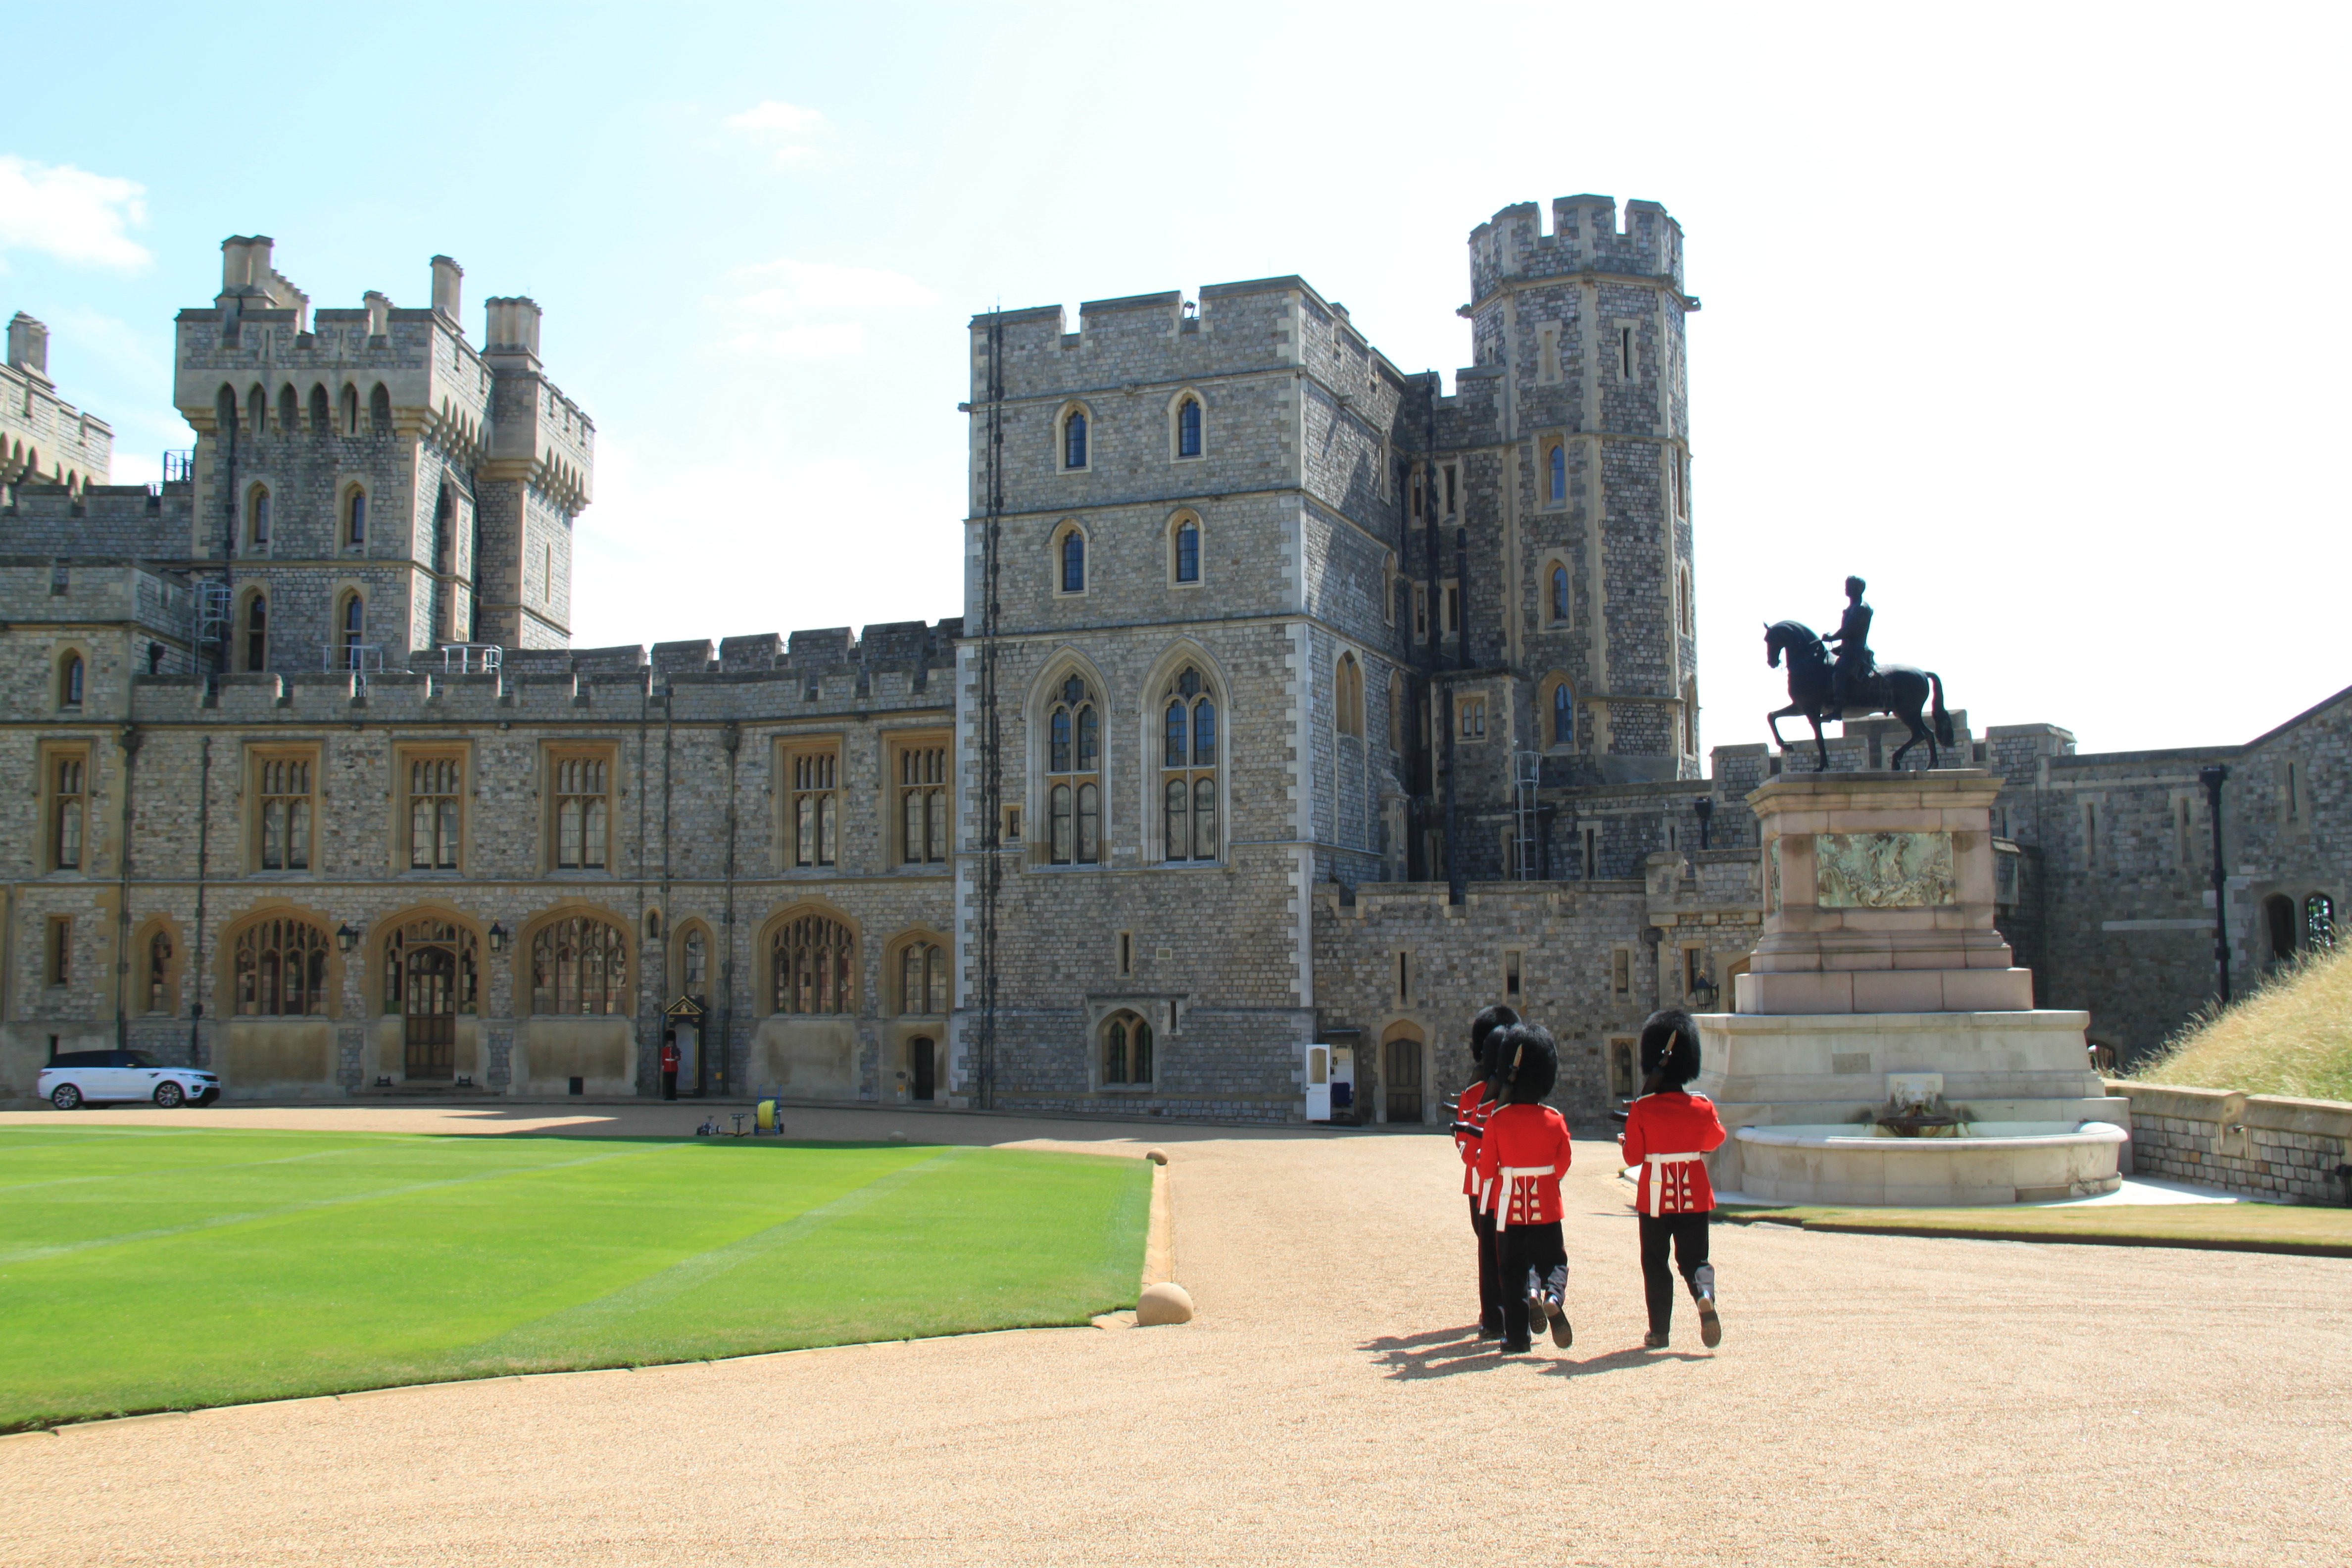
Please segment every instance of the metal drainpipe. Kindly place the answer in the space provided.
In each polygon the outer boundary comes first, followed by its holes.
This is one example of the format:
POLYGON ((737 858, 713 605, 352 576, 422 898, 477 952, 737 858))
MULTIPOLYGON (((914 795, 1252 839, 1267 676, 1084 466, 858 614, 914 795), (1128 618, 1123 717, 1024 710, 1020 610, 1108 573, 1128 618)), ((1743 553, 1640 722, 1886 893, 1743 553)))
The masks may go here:
POLYGON ((2218 969, 2220 1000, 2226 1006, 2231 1000, 2229 942, 2226 911, 2226 892, 2222 808, 2222 788, 2230 772, 2226 765, 2211 764, 2200 769, 2200 778, 2207 795, 2211 823, 2213 856, 2211 878, 2215 901, 2215 954, 2218 969))
MULTIPOLYGON (((1456 774, 1456 731, 1458 728, 1458 701, 1449 687, 1445 749, 1446 771, 1445 827, 1448 897, 1450 905, 1461 905, 1466 900, 1466 874, 1463 863, 1465 857, 1458 852, 1458 780, 1456 774)), ((1457 521, 1455 528, 1456 668, 1470 668, 1468 618, 1469 586, 1466 571, 1466 528, 1457 521)))
MULTIPOLYGON (((666 913, 670 910, 672 889, 672 786, 674 747, 674 683, 664 683, 665 721, 663 782, 664 804, 661 826, 662 868, 660 902, 666 913)), ((698 1099, 703 1095, 706 1068, 708 1018, 698 1023, 698 1035, 692 1094, 698 1099)))
POLYGON ((119 874, 115 980, 115 1019, 118 1051, 129 1049, 125 990, 130 962, 132 788, 135 758, 143 737, 134 723, 125 723, 120 740, 122 762, 120 838, 117 848, 119 874))
MULTIPOLYGON (((723 1094, 729 1088, 728 1066, 731 1063, 731 1012, 735 994, 733 977, 735 945, 735 892, 737 824, 737 766, 741 736, 739 723, 730 721, 721 729, 721 743, 728 755, 728 791, 726 816, 726 849, 723 876, 724 901, 722 926, 726 933, 723 964, 720 1036, 722 1055, 718 1086, 723 1094)), ((708 1047, 698 1056, 708 1060, 708 1047)))
MULTIPOLYGON (((638 823, 636 849, 632 873, 638 893, 638 940, 642 955, 646 937, 646 878, 647 752, 650 697, 654 673, 648 665, 642 682, 638 743, 638 823)), ((655 1032, 656 1042, 660 1039, 666 1006, 667 968, 665 961, 661 985, 655 990, 655 1032)), ((666 956, 667 934, 666 927, 661 940, 666 956)), ((646 966, 640 962, 640 978, 646 966)))
MULTIPOLYGON (((1431 743, 1427 752, 1428 794, 1434 795, 1440 787, 1438 761, 1430 752, 1443 751, 1450 765, 1450 739, 1441 739, 1436 670, 1439 662, 1444 586, 1438 576, 1440 552, 1434 405, 1441 383, 1435 371, 1426 372, 1429 397, 1424 408, 1423 506, 1427 625, 1423 638, 1423 679, 1424 707, 1431 743)), ((1451 820, 1442 841, 1451 866, 1451 820)), ((1428 866, 1424 834, 1423 868, 1425 878, 1434 880, 1435 868, 1428 866)))
POLYGON ((201 737, 200 755, 198 862, 195 890, 194 927, 191 943, 191 963, 189 973, 192 1004, 188 1066, 200 1068, 200 1032, 204 1010, 203 965, 207 885, 209 812, 208 806, 211 735, 201 737))

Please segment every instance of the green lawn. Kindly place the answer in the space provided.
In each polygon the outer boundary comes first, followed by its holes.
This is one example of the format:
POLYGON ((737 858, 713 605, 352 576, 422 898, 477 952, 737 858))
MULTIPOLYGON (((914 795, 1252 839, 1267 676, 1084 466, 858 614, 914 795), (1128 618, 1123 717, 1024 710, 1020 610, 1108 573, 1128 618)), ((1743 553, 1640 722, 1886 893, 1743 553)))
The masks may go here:
POLYGON ((1071 1325, 1136 1300, 1149 1205, 1150 1166, 1136 1159, 932 1146, 38 1127, 0 1132, 0 1431, 79 1418, 521 1372, 656 1363, 1021 1326, 1071 1325))

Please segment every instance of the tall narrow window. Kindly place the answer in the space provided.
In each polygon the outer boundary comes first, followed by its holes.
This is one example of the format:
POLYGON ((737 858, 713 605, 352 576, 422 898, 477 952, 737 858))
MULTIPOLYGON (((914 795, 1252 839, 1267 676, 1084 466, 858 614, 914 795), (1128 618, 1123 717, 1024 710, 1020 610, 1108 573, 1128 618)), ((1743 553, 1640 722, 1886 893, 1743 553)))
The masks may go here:
POLYGON ((1621 376, 1629 381, 1634 374, 1633 332, 1632 327, 1620 327, 1621 376))
POLYGON ((259 868, 268 872, 309 869, 312 806, 310 761, 301 758, 263 758, 258 765, 259 868))
POLYGON ((1392 671, 1388 685, 1388 726, 1389 746, 1391 751, 1401 753, 1403 748, 1405 712, 1404 690, 1401 675, 1392 671))
POLYGON ((1219 856, 1217 708, 1197 668, 1183 668, 1164 691, 1161 783, 1163 858, 1171 862, 1214 860, 1219 856))
POLYGON ((604 869, 607 863, 608 821, 607 760, 601 757, 561 757, 556 760, 556 865, 560 869, 604 869))
POLYGON ((1087 443, 1088 438, 1087 417, 1084 411, 1073 410, 1066 417, 1064 426, 1064 467, 1067 469, 1080 469, 1087 467, 1088 458, 1087 443))
POLYGON ((1074 675, 1066 680, 1048 716, 1048 858, 1057 865, 1093 865, 1100 860, 1100 726, 1097 704, 1083 680, 1074 675))
POLYGON ((44 984, 52 986, 63 986, 71 983, 72 918, 52 916, 47 921, 43 958, 44 984))
POLYGON ((244 635, 245 668, 248 672, 260 672, 267 669, 268 662, 268 608, 266 595, 257 593, 247 600, 244 635))
POLYGON ((289 384, 282 387, 278 402, 278 429, 281 434, 290 435, 298 432, 299 421, 299 402, 294 388, 289 384))
POLYGON ((1198 583, 1201 579, 1200 562, 1200 531, 1197 523, 1186 519, 1178 525, 1175 534, 1175 581, 1183 584, 1198 583))
POLYGON ((343 667, 348 669, 361 668, 362 656, 361 650, 364 638, 364 600, 358 593, 347 595, 343 602, 339 634, 343 667))
POLYGON ((1196 458, 1202 454, 1202 406, 1197 399, 1187 397, 1179 405, 1177 416, 1177 454, 1179 458, 1196 458))
POLYGON ((948 833, 947 747, 940 745, 905 745, 898 753, 902 864, 940 864, 947 858, 948 833))
POLYGON ((1444 630, 1446 635, 1453 635, 1461 626, 1460 602, 1460 589, 1457 584, 1450 583, 1444 585, 1443 605, 1444 616, 1444 630))
POLYGON ((323 436, 329 434, 331 426, 330 401, 323 384, 314 384, 310 396, 310 428, 313 435, 323 436))
POLYGON ((2333 901, 2331 897, 2323 893, 2315 893, 2305 898, 2304 912, 2305 946, 2311 951, 2319 952, 2333 949, 2333 901))
POLYGON ((1334 685, 1335 724, 1339 734, 1360 739, 1363 734, 1362 670, 1353 655, 1343 653, 1335 664, 1334 685))
POLYGON ((77 870, 82 868, 86 806, 84 759, 78 755, 56 757, 51 763, 51 784, 49 843, 51 868, 60 870, 77 870))
POLYGON ((1572 605, 1570 578, 1564 564, 1553 564, 1549 574, 1549 602, 1550 618, 1555 624, 1565 625, 1570 621, 1572 605))
POLYGON ((370 418, 373 433, 380 435, 393 434, 393 414, 390 395, 385 385, 380 383, 373 388, 370 398, 370 418))
POLYGON ((1555 443, 1549 446, 1548 452, 1547 497, 1551 504, 1563 504, 1567 499, 1567 469, 1564 444, 1555 443))
POLYGON ((1412 619, 1415 639, 1425 639, 1429 634, 1428 595, 1425 585, 1416 584, 1412 591, 1412 619))
POLYGON ((1687 455, 1678 450, 1673 454, 1670 464, 1673 489, 1673 497, 1675 514, 1679 516, 1687 513, 1686 491, 1687 455))
POLYGON ((410 869, 454 869, 458 862, 462 762, 455 757, 411 758, 408 769, 410 869))
POLYGON ((1572 689, 1567 681, 1563 680, 1554 687, 1552 696, 1551 730, 1551 744, 1559 747, 1573 746, 1575 739, 1575 701, 1572 689))
POLYGON ((83 703, 85 674, 84 661, 79 653, 68 653, 60 670, 60 707, 78 710, 83 703))
POLYGON ((787 921, 775 929, 771 950, 772 991, 777 1013, 813 1015, 843 1015, 854 1011, 855 950, 851 932, 844 923, 822 915, 805 914, 787 921))
POLYGON ((166 931, 157 931, 151 936, 146 955, 147 977, 147 1012, 152 1013, 168 1013, 173 1011, 171 993, 169 966, 173 952, 172 943, 166 931))
POLYGON ((1457 480, 1458 471, 1454 465, 1447 464, 1443 467, 1444 516, 1453 517, 1458 510, 1457 480))
POLYGON ((362 546, 366 542, 367 518, 367 498, 363 491, 354 489, 348 493, 345 504, 345 543, 352 547, 362 546))
POLYGON ((943 948, 938 944, 918 942, 907 944, 900 952, 899 1013, 908 1015, 944 1015, 948 1010, 948 974, 943 948))
POLYGON ((341 432, 347 437, 356 437, 359 433, 359 399, 355 386, 345 384, 341 395, 341 432))
POLYGON ((792 865, 801 868, 832 867, 837 863, 839 823, 838 780, 838 752, 830 751, 794 753, 790 760, 791 792, 788 807, 792 841, 792 865))
POLYGON ((1677 572, 1677 624, 1682 634, 1685 636, 1693 635, 1694 626, 1690 577, 1687 569, 1677 572))
POLYGON ((270 493, 266 487, 256 486, 250 494, 247 511, 248 530, 247 536, 250 548, 258 551, 267 549, 270 542, 270 493))
POLYGON ((1067 594, 1082 593, 1086 585, 1086 542, 1084 534, 1074 525, 1064 533, 1060 545, 1061 592, 1067 594))

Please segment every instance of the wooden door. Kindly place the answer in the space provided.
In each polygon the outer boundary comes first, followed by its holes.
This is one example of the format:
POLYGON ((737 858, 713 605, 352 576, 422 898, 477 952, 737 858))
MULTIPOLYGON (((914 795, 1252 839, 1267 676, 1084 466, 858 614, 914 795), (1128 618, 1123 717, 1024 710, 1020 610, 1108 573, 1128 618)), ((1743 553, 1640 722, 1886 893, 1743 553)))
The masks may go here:
POLYGON ((1387 1121, 1391 1122, 1420 1122, 1423 1119, 1422 1047, 1420 1042, 1401 1037, 1387 1042, 1384 1081, 1387 1121))
POLYGON ((909 1042, 913 1078, 912 1099, 920 1101, 931 1101, 935 1094, 935 1043, 928 1037, 918 1037, 909 1042))
POLYGON ((448 1079, 454 1078, 456 963, 454 953, 446 947, 420 947, 408 952, 405 990, 405 1077, 410 1079, 448 1079))

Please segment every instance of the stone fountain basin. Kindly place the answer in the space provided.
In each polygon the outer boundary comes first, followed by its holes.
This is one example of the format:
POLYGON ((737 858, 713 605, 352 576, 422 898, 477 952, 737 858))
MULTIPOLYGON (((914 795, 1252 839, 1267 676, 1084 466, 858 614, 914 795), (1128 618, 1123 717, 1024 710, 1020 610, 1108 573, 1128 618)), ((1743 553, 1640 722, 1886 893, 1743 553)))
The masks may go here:
POLYGON ((1999 1205, 2092 1196, 2120 1187, 2119 1157, 2129 1134, 2115 1124, 2096 1121, 2077 1122, 1966 1122, 1960 1135, 1903 1137, 1861 1123, 1743 1126, 1737 1131, 1744 1163, 1740 1187, 1748 1196, 1777 1202, 1885 1206, 1954 1206, 1999 1205))

